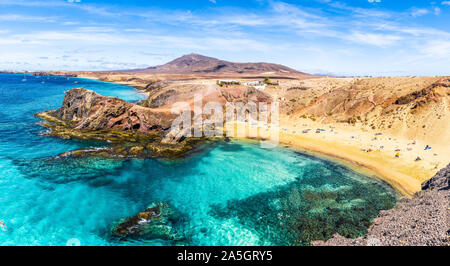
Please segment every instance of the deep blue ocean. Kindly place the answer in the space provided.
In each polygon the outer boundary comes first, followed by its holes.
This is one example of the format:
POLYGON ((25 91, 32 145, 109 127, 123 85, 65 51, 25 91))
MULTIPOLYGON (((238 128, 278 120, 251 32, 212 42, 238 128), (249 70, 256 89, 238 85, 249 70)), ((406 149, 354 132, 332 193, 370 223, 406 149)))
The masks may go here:
POLYGON ((37 77, 29 75, 0 74, 0 219, 8 226, 6 231, 0 230, 0 245, 64 245, 68 244, 95 245, 306 245, 312 240, 328 238, 336 232, 351 237, 362 236, 379 210, 392 208, 396 201, 396 192, 390 187, 377 179, 360 175, 338 164, 285 148, 261 149, 257 143, 245 142, 216 142, 203 145, 197 152, 185 159, 177 161, 131 159, 67 158, 63 159, 55 157, 60 153, 84 147, 95 147, 107 144, 61 139, 40 135, 45 129, 33 115, 44 110, 56 109, 61 105, 65 91, 75 87, 83 87, 108 96, 116 96, 131 102, 145 98, 132 87, 85 79, 58 77, 37 77), (168 238, 144 237, 129 239, 115 239, 111 233, 111 228, 120 219, 132 216, 143 210, 152 203, 161 201, 170 205, 177 213, 168 230, 173 236, 168 238))

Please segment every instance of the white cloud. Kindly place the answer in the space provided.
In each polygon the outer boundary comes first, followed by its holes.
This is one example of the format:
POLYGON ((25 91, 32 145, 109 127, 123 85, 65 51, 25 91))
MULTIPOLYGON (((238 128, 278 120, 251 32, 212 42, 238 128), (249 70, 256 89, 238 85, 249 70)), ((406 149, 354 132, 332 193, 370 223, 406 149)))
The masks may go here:
POLYGON ((422 53, 428 56, 435 57, 435 58, 450 57, 450 40, 444 41, 446 40, 434 40, 430 41, 427 41, 424 45, 420 47, 422 53))
POLYGON ((81 27, 77 28, 77 31, 82 32, 87 32, 100 33, 113 32, 117 32, 117 29, 112 28, 108 27, 104 27, 88 26, 84 26, 86 27, 81 27))
POLYGON ((91 4, 80 4, 80 2, 76 2, 75 0, 71 2, 67 1, 68 2, 50 0, 46 1, 31 1, 25 0, 27 1, 15 0, 0 0, 0 5, 11 6, 33 7, 36 8, 72 8, 77 9, 88 12, 92 14, 100 15, 105 16, 116 16, 120 15, 116 12, 112 12, 108 11, 108 8, 91 4))
POLYGON ((32 16, 28 16, 17 14, 2 14, 4 15, 0 15, 0 21, 5 21, 24 22, 54 22, 55 20, 54 18, 48 17, 32 16))
POLYGON ((63 25, 68 26, 73 25, 77 25, 81 23, 78 21, 67 21, 60 24, 63 25))
POLYGON ((444 1, 440 4, 445 5, 449 5, 450 7, 450 1, 444 1))
POLYGON ((413 17, 417 17, 429 14, 429 10, 425 9, 421 8, 423 9, 414 9, 411 13, 411 14, 413 17))
POLYGON ((145 47, 152 46, 156 48, 160 47, 178 49, 204 50, 219 49, 223 51, 242 51, 247 50, 267 52, 277 48, 278 46, 248 38, 241 37, 241 38, 226 36, 182 36, 154 34, 147 33, 140 30, 125 30, 121 32, 111 28, 95 27, 81 27, 70 31, 44 31, 25 34, 13 34, 0 39, 0 44, 24 44, 41 45, 51 47, 62 47, 65 45, 85 47, 90 47, 100 45, 114 46, 118 45, 122 48, 124 44, 130 47, 137 47, 141 46, 145 47))
POLYGON ((351 12, 357 17, 362 18, 372 17, 373 18, 390 18, 396 15, 393 12, 376 10, 371 8, 371 9, 360 8, 356 7, 348 6, 348 5, 341 2, 331 2, 330 0, 330 6, 337 9, 350 11, 351 12))
POLYGON ((307 12, 296 6, 282 2, 271 2, 271 6, 273 10, 277 13, 285 15, 301 17, 308 18, 312 18, 317 19, 321 18, 320 16, 307 12))
POLYGON ((370 33, 366 33, 356 32, 347 37, 348 40, 364 44, 367 44, 375 46, 384 47, 391 45, 392 45, 403 39, 401 36, 395 35, 386 34, 370 33))
POLYGON ((435 15, 439 15, 441 13, 441 9, 438 7, 434 7, 434 13, 435 15))

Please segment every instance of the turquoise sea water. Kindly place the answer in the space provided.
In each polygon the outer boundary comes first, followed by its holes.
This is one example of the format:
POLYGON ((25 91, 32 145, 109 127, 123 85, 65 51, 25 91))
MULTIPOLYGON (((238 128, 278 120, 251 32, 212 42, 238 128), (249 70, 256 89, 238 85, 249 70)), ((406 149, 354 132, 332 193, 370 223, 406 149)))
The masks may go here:
POLYGON ((306 245, 312 240, 328 238, 336 232, 346 236, 355 237, 363 234, 379 210, 393 207, 397 196, 389 186, 375 179, 362 176, 340 165, 284 148, 262 149, 256 144, 239 142, 218 142, 206 144, 190 157, 176 162, 148 159, 119 160, 92 158, 75 159, 54 157, 60 153, 83 147, 93 147, 105 144, 59 139, 40 135, 44 128, 37 124, 38 120, 33 114, 60 106, 66 90, 75 87, 83 87, 94 90, 103 95, 117 96, 128 101, 137 101, 143 98, 132 87, 84 79, 57 77, 40 77, 6 74, 0 74, 0 218, 8 227, 7 231, 0 231, 0 245, 65 245, 69 239, 77 239, 83 245, 306 245), (134 215, 155 201, 164 201, 174 208, 178 214, 171 227, 178 237, 174 240, 143 238, 118 240, 111 236, 111 226, 120 219, 134 215))

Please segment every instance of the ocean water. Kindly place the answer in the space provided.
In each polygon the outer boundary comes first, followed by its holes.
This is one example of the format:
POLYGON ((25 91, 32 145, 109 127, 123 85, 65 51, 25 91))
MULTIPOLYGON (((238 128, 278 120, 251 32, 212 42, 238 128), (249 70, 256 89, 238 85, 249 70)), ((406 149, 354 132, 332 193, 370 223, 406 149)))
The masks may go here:
POLYGON ((363 176, 335 163, 284 148, 264 149, 252 142, 217 142, 205 144, 188 158, 178 161, 132 159, 128 160, 89 158, 75 159, 54 157, 63 152, 84 147, 96 147, 106 144, 61 139, 39 135, 45 129, 36 123, 40 120, 32 115, 45 110, 58 108, 63 100, 64 92, 74 87, 83 87, 94 90, 103 95, 116 96, 131 102, 144 98, 131 87, 85 79, 58 77, 41 77, 7 74, 0 74, 0 219, 8 226, 6 231, 0 230, 0 245, 64 245, 68 244, 97 245, 306 245, 312 240, 327 239, 336 232, 349 237, 357 237, 365 233, 371 221, 381 209, 393 208, 396 201, 396 193, 391 187, 376 179, 363 176), (167 237, 156 237, 143 236, 131 239, 117 239, 111 235, 111 227, 121 219, 132 216, 145 209, 152 203, 161 201, 170 205, 176 213, 168 227, 167 237))

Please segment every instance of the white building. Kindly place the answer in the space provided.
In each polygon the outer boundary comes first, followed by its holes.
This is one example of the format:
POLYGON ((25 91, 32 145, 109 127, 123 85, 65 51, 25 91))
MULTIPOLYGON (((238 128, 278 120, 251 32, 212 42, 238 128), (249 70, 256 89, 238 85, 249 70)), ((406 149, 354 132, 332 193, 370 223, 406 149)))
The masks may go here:
POLYGON ((247 86, 258 86, 262 84, 262 82, 258 81, 251 81, 244 84, 247 86))
POLYGON ((266 84, 262 84, 264 85, 252 86, 252 87, 259 90, 265 90, 266 86, 266 84))
POLYGON ((266 86, 267 85, 260 81, 252 81, 244 83, 246 86, 249 86, 259 90, 265 90, 266 86))

